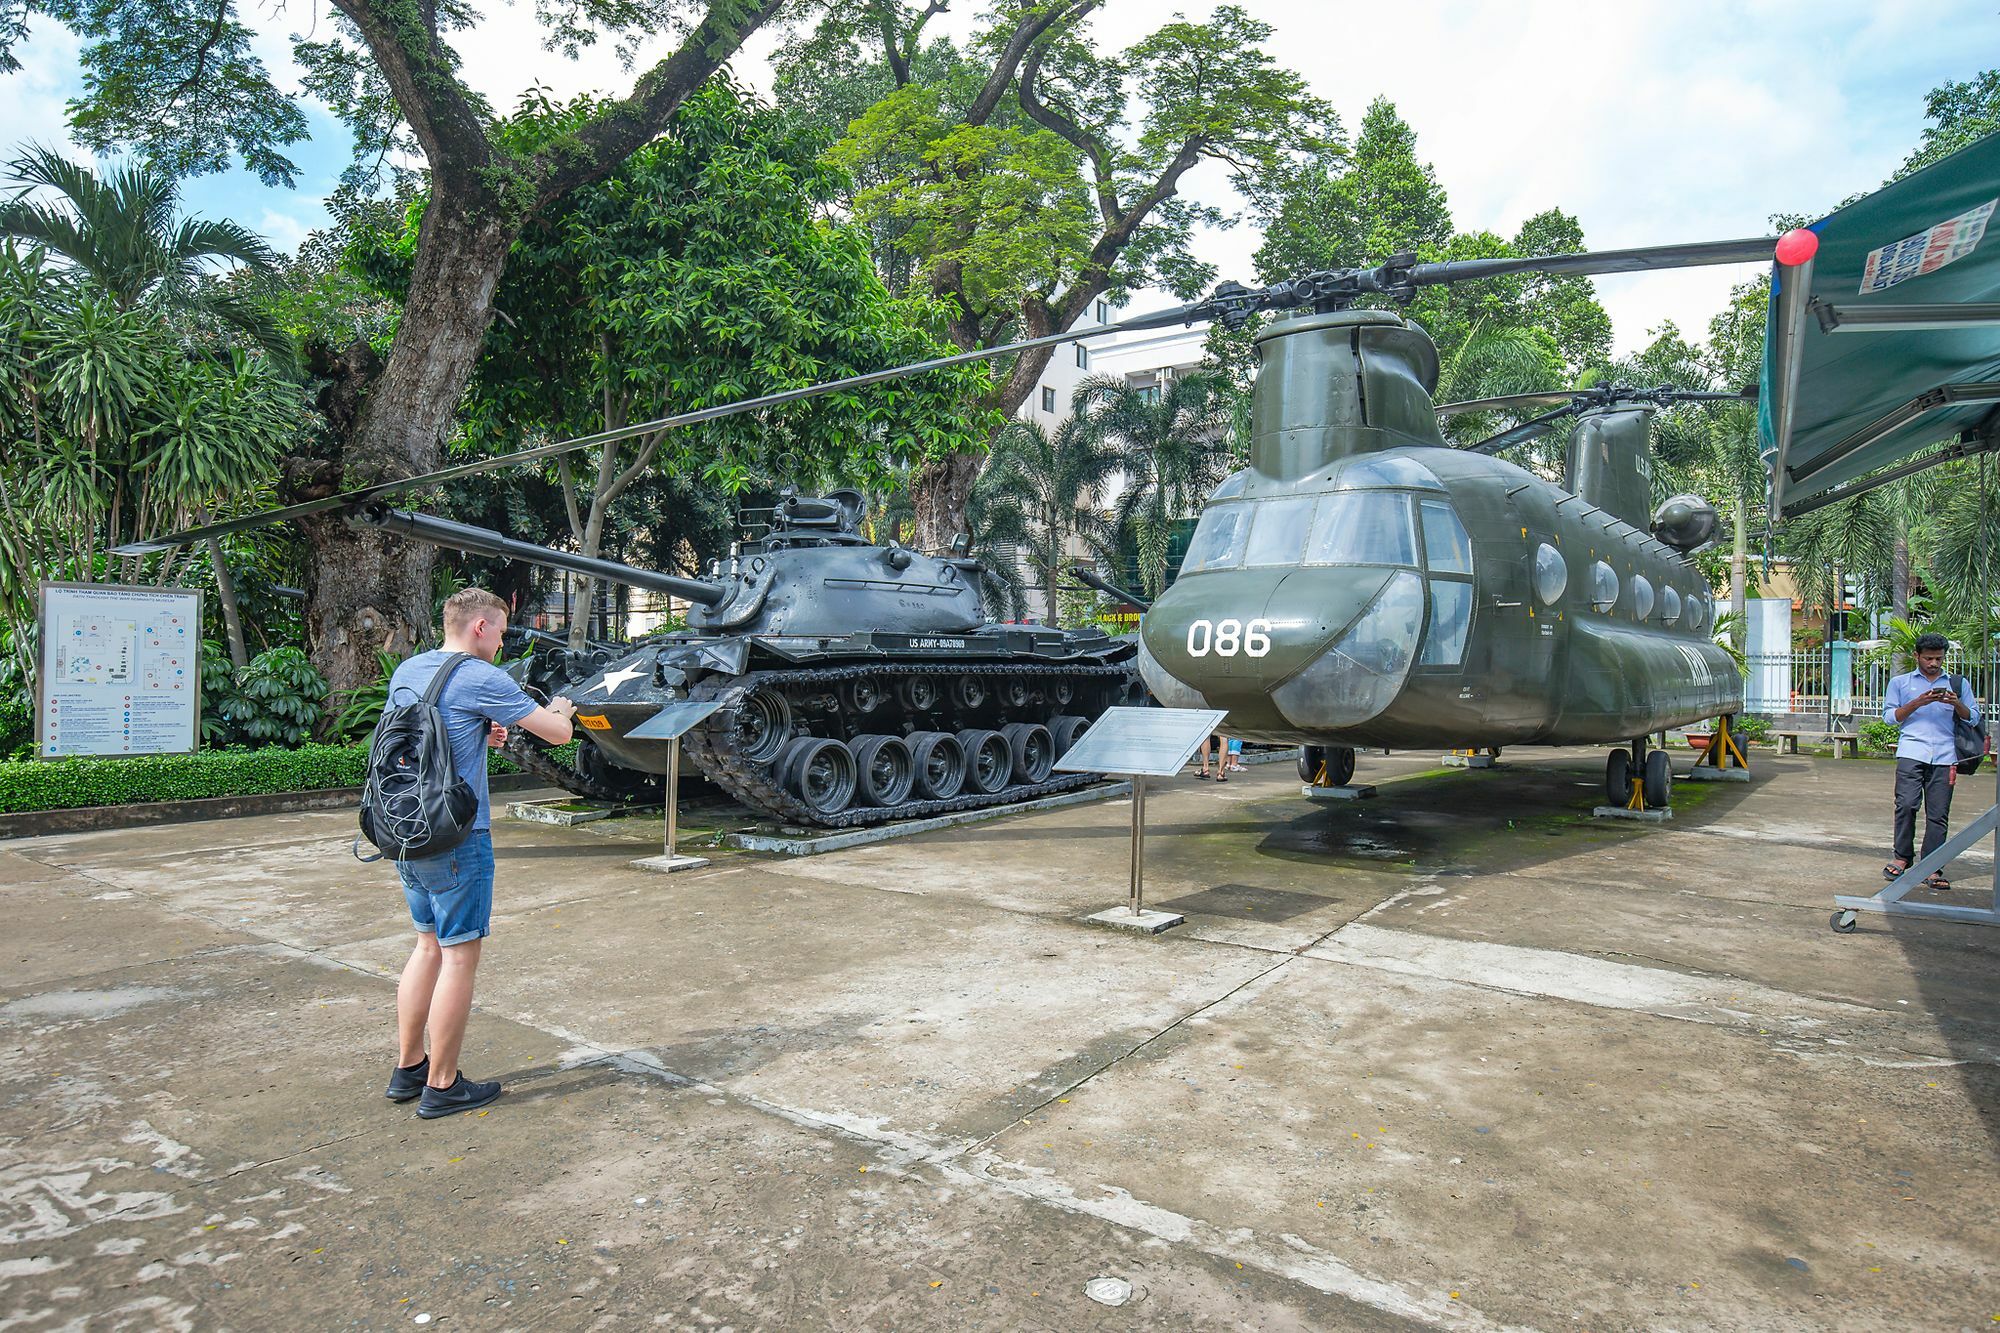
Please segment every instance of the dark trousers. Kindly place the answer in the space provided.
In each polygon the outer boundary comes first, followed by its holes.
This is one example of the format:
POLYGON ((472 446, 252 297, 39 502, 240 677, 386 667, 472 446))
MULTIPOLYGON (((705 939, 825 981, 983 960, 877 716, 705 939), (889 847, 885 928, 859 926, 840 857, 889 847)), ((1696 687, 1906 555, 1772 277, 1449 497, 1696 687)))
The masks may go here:
POLYGON ((1922 854, 1927 856, 1946 841, 1954 768, 1953 764, 1932 764, 1901 757, 1896 763, 1894 834, 1894 856, 1907 864, 1915 862, 1912 853, 1916 819, 1919 806, 1923 807, 1926 819, 1922 854))

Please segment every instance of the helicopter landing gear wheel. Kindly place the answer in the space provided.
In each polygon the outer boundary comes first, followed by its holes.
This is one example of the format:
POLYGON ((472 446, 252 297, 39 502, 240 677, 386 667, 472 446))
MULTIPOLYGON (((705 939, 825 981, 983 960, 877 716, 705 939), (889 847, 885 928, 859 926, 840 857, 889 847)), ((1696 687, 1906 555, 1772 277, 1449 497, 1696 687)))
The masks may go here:
POLYGON ((1301 781, 1310 784, 1318 784, 1322 766, 1326 763, 1327 750, 1323 747, 1306 745, 1301 747, 1298 762, 1298 770, 1301 781))
POLYGON ((972 676, 960 676, 953 682, 952 689, 954 701, 961 710, 972 710, 981 707, 986 701, 988 694, 985 683, 982 679, 972 676))
POLYGON ((964 752, 966 763, 964 789, 983 795, 995 794, 1007 786, 1012 770, 1012 757, 1008 739, 999 732, 982 729, 967 729, 958 733, 957 738, 964 752))
POLYGON ((1614 749, 1609 754, 1606 765, 1605 791, 1610 805, 1624 807, 1631 799, 1631 764, 1629 752, 1623 749, 1614 749))
POLYGON ((763 764, 778 756, 790 738, 792 716, 789 704, 784 696, 769 689, 757 689, 743 699, 735 708, 733 745, 746 761, 763 764))
POLYGON ((1328 749, 1325 763, 1329 784, 1335 786, 1347 786, 1352 782, 1356 769, 1356 751, 1350 747, 1341 746, 1328 749))
POLYGON ((852 753, 857 776, 856 790, 862 802, 871 806, 888 807, 900 804, 908 799, 915 777, 912 754, 901 738, 877 734, 858 737, 847 744, 852 753))
POLYGON ((1009 747, 1013 780, 1025 784, 1040 783, 1048 778, 1056 757, 1054 742, 1048 728, 1036 723, 1009 723, 1000 730, 1009 747))
POLYGON ((949 799, 958 795, 966 780, 967 756, 957 737, 944 732, 918 732, 907 738, 914 771, 914 789, 923 799, 949 799))
POLYGON ((1050 720, 1048 726, 1054 746, 1055 756, 1060 759, 1090 727, 1090 718, 1074 715, 1060 715, 1050 720))
POLYGON ((801 737, 791 742, 782 755, 778 768, 783 784, 815 813, 822 816, 835 814, 846 808, 854 798, 858 777, 854 755, 841 741, 818 737, 801 737))
POLYGON ((1830 927, 1835 933, 1844 934, 1854 933, 1858 927, 1858 914, 1852 910, 1844 909, 1833 913, 1830 919, 1830 927))
POLYGON ((873 713, 884 702, 884 695, 880 685, 871 679, 864 677, 847 682, 840 687, 842 702, 856 716, 866 716, 873 713))
POLYGON ((1642 787, 1644 800, 1647 807, 1653 809, 1664 809, 1671 805, 1672 792, 1671 788, 1672 774, 1670 761, 1665 751, 1653 750, 1647 754, 1642 766, 1642 787))

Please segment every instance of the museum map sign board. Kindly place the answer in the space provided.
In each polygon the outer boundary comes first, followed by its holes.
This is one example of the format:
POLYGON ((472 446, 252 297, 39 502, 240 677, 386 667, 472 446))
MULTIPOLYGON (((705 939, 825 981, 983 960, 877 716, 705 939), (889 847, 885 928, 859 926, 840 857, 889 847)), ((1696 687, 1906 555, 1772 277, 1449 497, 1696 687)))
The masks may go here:
POLYGON ((41 662, 36 714, 37 753, 46 758, 80 755, 128 755, 193 752, 199 743, 201 592, 189 590, 97 584, 45 583, 40 598, 41 662))

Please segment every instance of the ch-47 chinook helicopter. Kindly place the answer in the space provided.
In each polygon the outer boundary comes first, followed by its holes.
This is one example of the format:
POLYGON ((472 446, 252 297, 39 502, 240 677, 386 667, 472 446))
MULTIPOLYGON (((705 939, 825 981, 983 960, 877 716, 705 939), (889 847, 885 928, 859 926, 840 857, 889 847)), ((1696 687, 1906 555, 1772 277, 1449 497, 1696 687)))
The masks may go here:
MULTIPOLYGON (((1390 312, 1349 309, 1366 298, 1407 298, 1423 286, 1517 273, 1598 274, 1768 260, 1772 238, 1554 256, 1420 263, 1406 254, 1377 267, 1325 270, 1258 290, 1226 282, 1205 300, 1087 329, 1072 330, 722 404, 369 485, 130 544, 120 553, 139 554, 325 512, 432 541, 422 516, 386 510, 385 497, 637 436, 1092 337, 1219 319, 1238 324, 1264 309, 1295 312, 1260 333, 1252 464, 1212 496, 1183 577, 1142 621, 1142 670, 1161 701, 1228 707, 1232 732, 1311 745, 1567 743, 1631 737, 1738 707, 1740 688, 1727 656, 1701 633, 1710 615, 1703 586, 1662 540, 1693 532, 1698 507, 1648 538, 1607 468, 1578 495, 1499 460, 1446 446, 1432 413, 1437 351, 1421 328, 1390 312)), ((715 723, 756 733, 770 719, 741 701, 715 723)), ((607 562, 600 577, 630 578, 607 562)))

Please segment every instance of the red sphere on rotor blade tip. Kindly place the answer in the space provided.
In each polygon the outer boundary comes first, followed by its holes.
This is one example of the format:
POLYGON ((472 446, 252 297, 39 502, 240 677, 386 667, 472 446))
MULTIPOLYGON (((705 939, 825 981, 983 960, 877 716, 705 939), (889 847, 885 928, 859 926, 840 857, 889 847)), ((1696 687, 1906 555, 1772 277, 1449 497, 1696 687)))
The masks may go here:
POLYGON ((1807 228, 1796 228, 1787 232, 1778 239, 1775 248, 1775 258, 1778 263, 1789 266, 1797 266, 1810 260, 1815 256, 1819 243, 1818 235, 1807 228))

